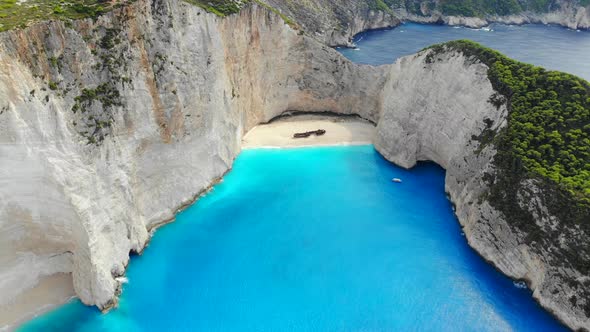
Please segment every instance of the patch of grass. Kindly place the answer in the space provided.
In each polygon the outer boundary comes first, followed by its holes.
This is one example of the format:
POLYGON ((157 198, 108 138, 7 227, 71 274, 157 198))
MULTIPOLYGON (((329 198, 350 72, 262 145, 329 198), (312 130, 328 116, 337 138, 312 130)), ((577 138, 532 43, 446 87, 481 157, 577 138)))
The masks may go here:
POLYGON ((223 17, 237 13, 246 5, 254 2, 279 15, 283 20, 287 24, 293 28, 298 30, 298 26, 295 21, 275 8, 260 0, 183 0, 189 3, 200 7, 220 17, 223 17))
POLYGON ((292 19, 275 8, 266 3, 261 0, 183 0, 193 5, 198 6, 215 15, 222 17, 238 13, 246 5, 254 2, 278 15, 290 26, 295 29, 298 29, 298 25, 292 19))
POLYGON ((289 25, 291 28, 295 29, 299 29, 299 27, 295 21, 281 12, 275 8, 267 4, 260 0, 252 0, 254 1, 258 4, 273 12, 281 17, 285 23, 289 25))
POLYGON ((200 7, 204 9, 209 12, 216 14, 217 16, 224 17, 233 14, 238 13, 242 7, 251 2, 251 0, 184 0, 187 2, 200 7))
POLYGON ((23 0, 21 3, 16 0, 0 0, 0 31, 4 31, 12 29, 25 27, 36 21, 49 20, 67 20, 89 18, 95 18, 112 8, 111 3, 103 0, 23 0))

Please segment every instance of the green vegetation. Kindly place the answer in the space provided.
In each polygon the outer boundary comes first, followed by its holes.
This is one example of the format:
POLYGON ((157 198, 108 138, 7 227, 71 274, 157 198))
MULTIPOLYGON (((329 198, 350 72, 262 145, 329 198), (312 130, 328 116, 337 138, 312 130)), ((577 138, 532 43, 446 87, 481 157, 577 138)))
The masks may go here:
POLYGON ((252 0, 254 1, 258 4, 264 7, 278 15, 283 19, 283 21, 294 29, 298 29, 299 28, 296 22, 289 17, 285 15, 281 12, 275 8, 265 3, 260 0, 252 0))
POLYGON ((213 13, 221 17, 224 17, 239 12, 242 7, 252 0, 184 0, 187 2, 200 7, 204 9, 209 12, 213 13))
MULTIPOLYGON (((253 2, 264 7, 278 15, 283 19, 285 23, 291 26, 292 28, 297 29, 298 27, 294 20, 293 20, 275 8, 260 0, 184 0, 189 3, 201 7, 207 11, 215 14, 218 16, 223 17, 237 13, 246 5, 253 2)), ((375 0, 380 1, 382 0, 375 0)))
POLYGON ((369 0, 368 3, 370 9, 376 11, 382 11, 388 13, 393 13, 390 3, 387 3, 387 0, 369 0))
POLYGON ((509 124, 500 142, 502 148, 503 159, 516 163, 514 167, 521 167, 531 174, 550 180, 566 189, 579 200, 590 205, 590 84, 582 79, 572 75, 555 71, 549 71, 542 68, 512 60, 496 51, 484 47, 471 41, 461 40, 433 46, 434 54, 444 48, 456 49, 479 60, 489 66, 489 77, 496 91, 506 97, 510 104, 509 124))
MULTIPOLYGON (((37 21, 56 19, 68 21, 74 19, 95 18, 113 8, 113 5, 106 0, 27 0, 19 2, 19 0, 0 0, 0 31, 8 30, 20 27, 25 27, 30 24, 37 21)), ((260 0, 184 0, 187 2, 200 7, 221 17, 223 17, 239 12, 247 3, 255 2, 278 14, 285 22, 294 28, 297 27, 296 23, 290 18, 283 14, 279 11, 260 0)), ((383 0, 371 0, 377 3, 381 3, 381 8, 384 5, 383 0)), ((118 2, 116 6, 122 5, 122 2, 118 2)), ((104 48, 108 48, 107 44, 104 48)))
POLYGON ((480 0, 444 0, 438 5, 441 12, 447 15, 466 16, 480 17, 489 14, 505 15, 516 14, 522 11, 523 9, 517 0, 496 0, 492 1, 480 0))
POLYGON ((80 95, 74 98, 75 102, 71 110, 74 114, 81 112, 82 123, 86 124, 86 131, 79 133, 86 138, 88 144, 100 144, 108 133, 107 129, 109 129, 112 123, 112 117, 109 111, 112 107, 122 106, 122 104, 119 91, 108 83, 104 83, 92 89, 86 88, 82 90, 80 95), (102 110, 102 114, 94 114, 90 112, 93 104, 99 102, 102 110))
MULTIPOLYGON (((425 5, 430 10, 437 10, 446 15, 473 17, 483 17, 487 15, 510 15, 520 13, 524 11, 541 12, 547 12, 555 9, 556 3, 550 0, 442 0, 438 1, 428 0, 424 1, 416 0, 383 0, 388 7, 395 8, 404 8, 411 13, 421 15, 420 4, 425 5)), ((590 4, 590 0, 579 0, 578 3, 582 6, 586 6, 590 4)), ((380 0, 370 0, 373 1, 382 1, 380 0)))
POLYGON ((19 27, 25 27, 29 24, 36 21, 55 19, 65 20, 87 18, 94 18, 108 10, 110 5, 106 1, 88 0, 28 0, 24 1, 10 0, 0 0, 0 31, 3 31, 19 27))
POLYGON ((121 106, 120 97, 119 93, 117 89, 110 86, 106 82, 93 89, 83 89, 81 95, 75 97, 75 103, 71 110, 75 113, 79 110, 83 113, 91 106, 93 102, 97 101, 101 102, 103 108, 108 108, 114 106, 121 106))
MULTIPOLYGON (((561 247, 557 263, 572 266, 583 273, 590 274, 590 249, 585 242, 572 236, 566 237, 567 245, 561 245, 562 236, 575 229, 583 230, 586 234, 590 234, 590 83, 573 75, 544 69, 509 59, 498 52, 470 41, 462 40, 431 46, 432 51, 427 58, 428 63, 434 61, 439 53, 450 50, 458 51, 489 66, 488 75, 494 89, 504 98, 494 95, 488 101, 498 107, 505 103, 508 110, 507 125, 489 139, 489 133, 482 134, 485 138, 475 137, 482 144, 493 144, 497 151, 493 162, 496 168, 496 174, 487 173, 484 177, 490 185, 490 190, 484 198, 507 217, 508 221, 527 235, 525 242, 547 248, 557 245, 561 247), (559 218, 562 228, 555 230, 542 229, 535 222, 535 218, 528 209, 522 209, 518 203, 520 193, 530 190, 523 185, 524 181, 534 181, 541 190, 540 198, 551 214, 559 218)), ((590 315, 590 302, 585 309, 590 315)), ((586 294, 590 296, 590 288, 586 294)))

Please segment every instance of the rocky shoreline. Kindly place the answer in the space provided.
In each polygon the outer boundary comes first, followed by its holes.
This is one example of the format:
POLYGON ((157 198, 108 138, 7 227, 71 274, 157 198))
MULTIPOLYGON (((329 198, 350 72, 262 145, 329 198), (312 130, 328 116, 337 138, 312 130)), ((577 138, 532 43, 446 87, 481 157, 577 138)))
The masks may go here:
POLYGON ((533 13, 528 13, 516 15, 504 16, 489 16, 484 18, 474 17, 448 16, 437 14, 428 17, 409 14, 401 16, 401 20, 411 22, 427 24, 442 24, 452 26, 462 26, 477 29, 489 26, 490 24, 497 23, 509 25, 541 24, 546 25, 556 25, 575 30, 586 30, 590 29, 590 12, 586 13, 586 9, 578 20, 569 16, 556 13, 539 14, 533 13))

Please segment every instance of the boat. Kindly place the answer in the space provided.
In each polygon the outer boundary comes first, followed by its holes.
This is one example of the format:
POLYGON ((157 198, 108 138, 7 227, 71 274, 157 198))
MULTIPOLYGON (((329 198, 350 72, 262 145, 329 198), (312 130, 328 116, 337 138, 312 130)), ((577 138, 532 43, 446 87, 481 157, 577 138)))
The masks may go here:
POLYGON ((295 133, 293 136, 293 138, 306 138, 312 135, 320 136, 325 134, 327 132, 323 129, 317 129, 319 130, 310 131, 299 133, 295 133))
POLYGON ((398 178, 394 178, 393 177, 392 182, 401 183, 402 183, 402 180, 398 178))

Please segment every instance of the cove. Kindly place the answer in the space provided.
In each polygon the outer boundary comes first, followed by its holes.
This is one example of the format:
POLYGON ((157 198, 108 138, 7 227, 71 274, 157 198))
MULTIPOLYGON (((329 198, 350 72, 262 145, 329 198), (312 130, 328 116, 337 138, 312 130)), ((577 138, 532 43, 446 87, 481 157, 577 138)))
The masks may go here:
POLYGON ((520 288, 484 261, 468 246, 444 192, 444 170, 431 163, 422 163, 411 170, 404 170, 386 161, 369 145, 363 146, 284 149, 256 149, 243 151, 236 160, 233 168, 214 189, 178 215, 176 221, 159 229, 142 255, 131 259, 119 308, 106 314, 73 301, 22 326, 21 331, 143 331, 183 330, 192 331, 464 331, 560 331, 565 329, 536 303, 527 289, 520 288), (402 178, 403 183, 392 183, 394 177, 402 178))
POLYGON ((345 56, 354 62, 377 65, 393 63, 397 58, 415 53, 430 45, 447 41, 461 39, 469 39, 494 49, 514 59, 550 69, 571 73, 590 81, 590 62, 587 57, 590 52, 590 31, 576 31, 556 26, 539 25, 533 24, 520 26, 493 24, 487 28, 479 29, 441 25, 434 25, 410 23, 406 23, 393 29, 364 32, 356 36, 354 41, 358 48, 354 49, 341 48, 337 49, 345 56))

